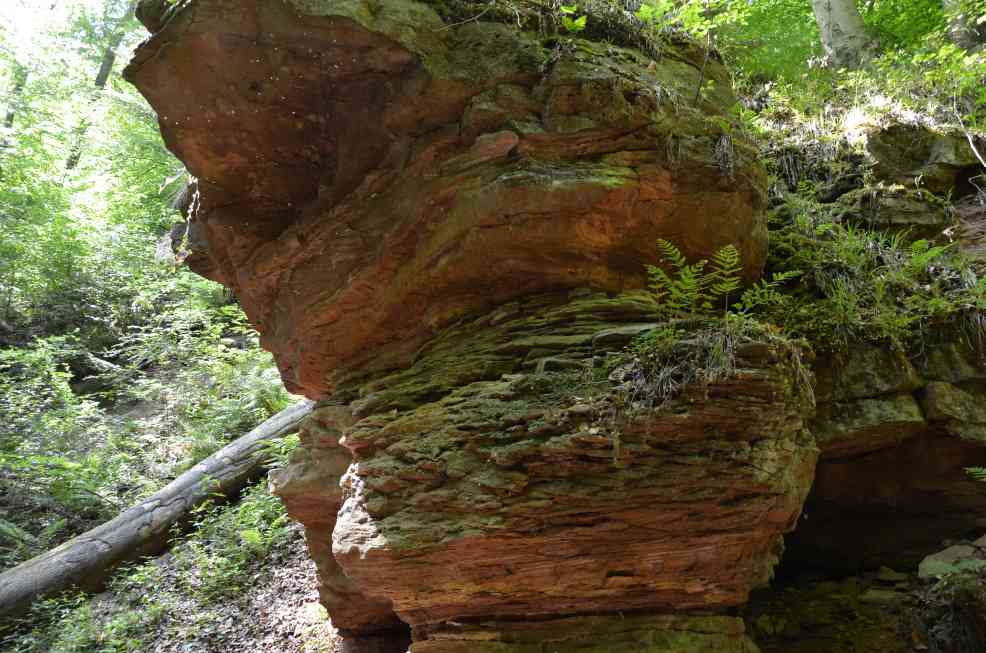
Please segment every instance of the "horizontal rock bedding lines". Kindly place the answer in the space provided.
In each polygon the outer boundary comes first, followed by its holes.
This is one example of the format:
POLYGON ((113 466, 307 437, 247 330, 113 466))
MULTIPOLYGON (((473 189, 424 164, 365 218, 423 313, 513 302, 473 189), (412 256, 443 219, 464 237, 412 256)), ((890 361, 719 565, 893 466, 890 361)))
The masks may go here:
POLYGON ((673 239, 689 257, 707 256, 728 243, 740 250, 746 279, 757 277, 766 252, 765 178, 751 145, 731 129, 734 99, 724 67, 669 49, 657 60, 636 50, 582 39, 553 40, 500 23, 475 22, 446 27, 429 6, 414 1, 306 3, 303 14, 284 2, 197 0, 182 4, 139 51, 125 73, 157 108, 165 141, 198 179, 199 196, 187 240, 199 246, 187 259, 192 268, 231 287, 277 360, 289 389, 324 399, 350 372, 403 366, 441 325, 521 296, 587 285, 613 292, 644 286, 644 262, 656 262, 658 237, 673 239), (695 100, 701 77, 713 91, 695 100))
MULTIPOLYGON (((750 589, 768 582, 781 550, 781 534, 790 528, 808 489, 817 452, 803 430, 802 415, 811 408, 811 389, 803 383, 799 349, 781 339, 767 343, 745 338, 736 347, 736 373, 716 386, 693 388, 660 409, 636 409, 606 376, 591 382, 593 368, 607 352, 620 351, 640 332, 652 327, 653 299, 646 294, 611 296, 586 290, 523 300, 445 330, 409 369, 368 383, 348 406, 324 405, 315 415, 305 462, 277 479, 277 490, 305 523, 312 523, 294 489, 311 483, 317 459, 344 446, 356 459, 343 481, 344 502, 333 531, 333 560, 356 584, 391 600, 403 621, 417 625, 497 615, 565 615, 617 610, 708 608, 742 603, 750 589)), ((341 470, 326 468, 321 487, 338 487, 341 470)))
MULTIPOLYGON (((692 260, 709 257, 728 243, 738 248, 747 282, 759 277, 766 255, 766 178, 755 148, 735 122, 729 78, 719 60, 682 41, 660 50, 519 28, 513 21, 441 20, 434 4, 403 0, 142 0, 140 14, 153 33, 126 72, 158 111, 165 141, 198 179, 181 252, 194 270, 233 288, 291 389, 320 401, 291 464, 270 479, 292 515, 306 525, 309 548, 319 567, 322 600, 352 651, 403 651, 412 625, 412 653, 547 653, 553 651, 753 651, 740 619, 726 615, 770 579, 790 529, 793 558, 865 564, 888 553, 877 541, 916 551, 931 537, 969 526, 969 514, 986 502, 983 491, 962 476, 961 466, 981 459, 980 363, 944 345, 928 355, 926 369, 886 351, 852 350, 848 363, 818 359, 818 415, 798 344, 764 333, 728 338, 729 374, 684 388, 663 405, 644 402, 606 365, 639 335, 655 328, 655 299, 642 291, 659 237, 671 240, 692 260), (932 504, 942 513, 926 528, 932 504)), ((845 183, 841 207, 868 224, 936 229, 951 218, 923 191, 855 191, 845 183)), ((876 170, 890 184, 918 177, 958 185, 967 172, 963 158, 929 141, 900 165, 876 170)), ((960 215, 967 230, 977 228, 975 207, 960 215)))

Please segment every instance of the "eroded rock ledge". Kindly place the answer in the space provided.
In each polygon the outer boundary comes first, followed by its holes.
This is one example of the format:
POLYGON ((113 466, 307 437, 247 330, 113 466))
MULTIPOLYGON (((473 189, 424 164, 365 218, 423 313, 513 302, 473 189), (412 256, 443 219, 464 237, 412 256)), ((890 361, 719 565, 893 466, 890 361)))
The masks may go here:
POLYGON ((818 450, 803 426, 814 404, 798 345, 767 334, 736 333, 721 342, 728 369, 710 383, 691 384, 666 403, 643 403, 606 362, 635 336, 653 328, 654 300, 641 289, 659 237, 674 241, 690 258, 707 257, 727 243, 737 246, 747 280, 758 277, 765 257, 764 174, 732 118, 733 99, 723 66, 687 43, 669 44, 659 53, 477 20, 444 22, 427 3, 404 0, 183 0, 170 7, 147 0, 140 15, 153 32, 125 73, 155 105, 167 144, 199 179, 185 238, 192 269, 232 287, 278 362, 287 387, 321 401, 293 464, 271 480, 293 515, 305 523, 322 584, 322 597, 336 625, 366 649, 379 648, 397 628, 412 626, 414 653, 463 652, 752 650, 740 619, 722 615, 769 579, 811 483, 818 450))
MULTIPOLYGON (((652 329, 653 300, 644 293, 612 296, 586 290, 529 298, 449 328, 432 341, 408 370, 341 388, 336 398, 350 403, 325 404, 314 414, 306 434, 306 449, 272 481, 294 515, 309 526, 328 604, 353 606, 353 596, 334 587, 340 577, 367 594, 366 604, 385 602, 415 631, 414 651, 478 651, 476 640, 525 643, 538 631, 550 642, 568 631, 549 625, 553 616, 676 611, 685 625, 705 623, 687 611, 723 609, 743 603, 751 589, 767 584, 783 549, 782 535, 794 525, 813 476, 817 450, 803 425, 814 404, 799 348, 781 339, 737 337, 733 350, 734 370, 720 382, 686 388, 679 397, 655 408, 635 404, 632 388, 610 377, 604 362, 639 333, 652 329), (538 621, 540 627, 499 625, 522 617, 538 621), (356 462, 345 471, 343 448, 352 452, 356 462), (487 624, 472 631, 455 625, 480 621, 487 624), (341 503, 337 523, 329 525, 327 516, 341 503), (320 493, 327 498, 322 506, 311 499, 320 493)), ((665 647, 667 618, 660 617, 649 631, 646 620, 634 622, 632 640, 652 647, 626 650, 678 651, 665 647)), ((727 650, 746 650, 739 621, 722 633, 715 629, 681 634, 682 641, 705 637, 727 650)), ((594 644, 618 647, 628 628, 602 619, 594 644)), ((499 645, 505 651, 543 650, 499 645)))
POLYGON ((350 373, 405 365, 437 328, 453 319, 540 291, 589 285, 611 291, 639 288, 644 284, 643 263, 654 260, 656 238, 670 237, 691 257, 706 256, 729 242, 739 247, 748 279, 757 277, 765 258, 764 176, 751 147, 731 128, 733 99, 725 70, 714 58, 703 67, 714 91, 698 95, 704 56, 691 45, 669 46, 658 61, 633 49, 581 39, 551 38, 492 21, 445 25, 429 5, 411 0, 357 1, 186 0, 159 15, 153 11, 163 0, 149 0, 146 22, 157 29, 125 72, 157 109, 166 142, 198 179, 199 192, 189 225, 190 263, 195 270, 232 288, 278 361, 289 389, 323 399, 350 373))

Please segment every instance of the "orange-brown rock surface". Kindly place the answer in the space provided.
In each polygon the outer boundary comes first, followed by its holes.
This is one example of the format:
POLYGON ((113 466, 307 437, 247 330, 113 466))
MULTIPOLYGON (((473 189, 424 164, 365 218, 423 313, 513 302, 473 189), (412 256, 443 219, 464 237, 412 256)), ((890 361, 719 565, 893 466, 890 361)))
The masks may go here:
MULTIPOLYGON (((387 602, 415 632, 413 651, 478 651, 471 636, 449 634, 456 624, 498 617, 537 619, 544 642, 567 641, 550 620, 574 615, 647 612, 661 614, 723 609, 743 603, 752 588, 766 586, 783 549, 782 536, 796 520, 812 479, 817 450, 804 429, 803 416, 811 411, 812 399, 798 348, 779 338, 736 335, 729 372, 715 383, 686 387, 681 395, 657 406, 633 400, 636 387, 604 364, 638 333, 652 328, 653 300, 644 294, 610 295, 586 290, 525 298, 493 313, 449 327, 427 346, 410 368, 342 388, 337 398, 352 398, 347 405, 324 402, 307 433, 308 445, 274 481, 274 487, 318 543, 312 550, 328 580, 324 592, 328 606, 354 599, 350 591, 335 586, 338 571, 369 597, 387 602), (355 460, 342 479, 342 506, 331 535, 332 556, 326 549, 328 530, 321 522, 332 512, 312 499, 330 493, 338 506, 341 447, 351 451, 355 460)), ((722 650, 746 650, 742 630, 710 636, 722 650)), ((659 645, 669 635, 650 632, 641 641, 653 647, 624 650, 675 651, 693 649, 659 645)), ((596 646, 612 635, 615 651, 620 635, 603 619, 596 646)), ((702 632, 702 619, 682 621, 696 628, 684 641, 702 632)), ((514 641, 513 626, 505 626, 504 642, 514 641)))
POLYGON ((658 401, 641 387, 675 380, 649 378, 631 363, 613 368, 635 336, 654 331, 655 299, 641 290, 659 238, 671 239, 692 259, 735 244, 747 280, 759 276, 766 250, 763 172, 732 118, 733 99, 722 64, 685 41, 653 50, 622 11, 591 12, 585 39, 557 32, 542 20, 491 13, 492 21, 441 18, 429 4, 407 0, 182 0, 171 6, 145 0, 140 16, 153 32, 126 72, 157 109, 166 142, 198 179, 183 245, 192 268, 233 288, 291 389, 321 400, 292 465, 271 479, 290 512, 307 526, 310 549, 319 565, 323 599, 336 625, 370 651, 402 623, 413 627, 413 652, 752 651, 740 620, 719 614, 743 602, 752 588, 767 584, 811 483, 818 450, 803 426, 814 405, 799 346, 762 330, 697 331, 671 351, 708 369, 658 401))
POLYGON ((199 193, 189 226, 193 269, 232 287, 279 364, 288 387, 314 398, 325 397, 347 375, 406 364, 439 326, 470 313, 539 291, 586 286, 620 292, 644 284, 643 263, 654 259, 656 238, 671 238, 690 256, 705 256, 731 242, 742 252, 746 277, 756 277, 765 257, 764 177, 751 148, 730 128, 732 99, 726 72, 714 58, 702 76, 711 93, 697 94, 704 53, 686 43, 667 46, 658 59, 616 44, 525 32, 510 24, 472 21, 447 26, 429 5, 409 0, 374 2, 317 0, 186 0, 163 12, 143 11, 155 34, 141 46, 126 73, 156 108, 166 142, 198 179, 199 193))

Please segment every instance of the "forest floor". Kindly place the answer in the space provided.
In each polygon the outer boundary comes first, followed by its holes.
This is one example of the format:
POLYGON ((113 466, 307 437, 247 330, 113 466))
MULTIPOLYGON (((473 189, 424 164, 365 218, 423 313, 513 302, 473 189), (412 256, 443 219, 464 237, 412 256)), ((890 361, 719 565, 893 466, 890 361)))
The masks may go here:
POLYGON ((179 554, 167 553, 121 575, 129 581, 112 583, 109 590, 91 597, 79 596, 65 606, 55 628, 24 633, 0 642, 0 653, 18 653, 22 651, 130 651, 142 653, 229 653, 242 652, 287 653, 337 653, 339 638, 318 598, 317 570, 308 553, 300 524, 286 526, 284 536, 236 582, 237 590, 224 593, 218 601, 203 601, 198 591, 188 591, 187 545, 178 545, 179 554))
MULTIPOLYGON (((262 568, 247 579, 241 592, 229 595, 204 612, 194 599, 168 590, 175 587, 182 570, 169 552, 154 562, 162 570, 163 592, 173 595, 175 603, 164 618, 142 639, 148 653, 225 653, 236 651, 252 651, 270 653, 336 653, 337 635, 318 599, 318 583, 314 564, 309 556, 300 525, 291 525, 286 540, 271 550, 262 568)), ((130 598, 108 591, 93 598, 94 611, 111 619, 130 598)))

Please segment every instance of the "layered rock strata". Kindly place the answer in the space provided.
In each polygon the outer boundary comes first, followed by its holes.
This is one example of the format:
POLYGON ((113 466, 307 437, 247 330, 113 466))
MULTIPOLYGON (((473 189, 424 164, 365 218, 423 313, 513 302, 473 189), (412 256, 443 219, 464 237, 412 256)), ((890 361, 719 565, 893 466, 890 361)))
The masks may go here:
MULTIPOLYGON (((652 328, 653 300, 645 294, 611 296, 585 291, 528 298, 445 330, 423 350, 411 368, 339 389, 335 405, 326 403, 313 415, 308 446, 275 480, 275 489, 320 545, 312 548, 324 577, 334 579, 341 568, 346 582, 390 603, 402 620, 415 628, 415 651, 476 651, 475 635, 459 633, 453 625, 497 616, 551 621, 551 617, 615 612, 628 613, 720 609, 743 603, 752 588, 766 585, 782 551, 782 534, 792 527, 810 485, 817 451, 804 431, 803 416, 811 411, 812 397, 798 349, 784 340, 736 338, 732 373, 720 382, 686 388, 680 397, 658 406, 638 406, 631 385, 610 379, 606 362, 639 334, 652 328), (337 489, 343 465, 321 462, 339 458, 339 444, 356 458, 343 479, 344 501, 332 534, 332 556, 325 547, 329 530, 319 521, 331 513, 310 498, 337 489)), ((743 637, 721 624, 708 633, 702 628, 683 637, 721 641, 722 650, 743 650, 743 637)), ((626 650, 662 651, 667 634, 641 634, 637 623, 631 639, 653 647, 626 650)), ((330 607, 353 599, 327 581, 324 594, 330 607)), ((517 641, 543 631, 548 643, 561 635, 546 623, 517 641)), ((490 641, 514 642, 512 627, 490 641)), ((596 638, 625 637, 607 626, 596 638)), ((542 650, 518 645, 504 651, 542 650)), ((668 616, 653 621, 663 629, 668 616)))
POLYGON ((709 257, 727 243, 739 250, 745 279, 757 278, 766 253, 763 172, 733 121, 728 77, 717 59, 684 41, 649 48, 629 15, 609 9, 604 20, 590 11, 588 35, 601 23, 606 42, 553 33, 542 16, 512 15, 490 23, 462 4, 468 19, 443 21, 430 5, 414 1, 244 0, 144 0, 140 14, 153 33, 126 72, 157 109, 166 142, 199 180, 182 241, 192 268, 233 288, 291 389, 320 400, 293 464, 271 480, 292 514, 305 524, 322 583, 322 598, 337 626, 367 649, 405 646, 393 629, 412 626, 412 651, 696 650, 751 651, 740 620, 718 615, 767 582, 810 485, 818 450, 803 428, 814 404, 798 346, 766 333, 723 332, 715 343, 693 341, 718 371, 678 389, 668 402, 642 401, 637 381, 611 372, 614 354, 654 327, 655 299, 643 292, 645 263, 657 262, 657 238, 673 240, 689 258, 709 257))
POLYGON ((310 551, 318 564, 323 602, 353 650, 404 650, 410 625, 413 653, 592 651, 752 651, 741 620, 724 614, 769 580, 811 484, 818 452, 804 425, 815 404, 799 346, 765 332, 696 332, 680 346, 702 352, 707 373, 656 402, 639 394, 640 383, 668 383, 667 379, 630 378, 613 369, 635 337, 654 330, 655 298, 643 291, 646 264, 657 262, 657 238, 672 240, 693 260, 734 244, 746 279, 756 279, 765 258, 764 175, 734 122, 728 78, 717 58, 686 42, 648 44, 626 13, 589 14, 588 39, 553 31, 549 14, 507 16, 453 3, 466 18, 442 19, 429 4, 411 1, 247 0, 144 0, 139 15, 153 33, 126 72, 157 109, 166 142, 198 179, 180 244, 191 268, 234 289, 291 389, 320 400, 292 464, 271 479, 291 514, 306 525, 310 551))
POLYGON ((324 399, 349 372, 404 366, 443 323, 530 293, 588 285, 613 292, 644 285, 643 262, 654 262, 656 238, 670 238, 690 257, 706 256, 730 242, 741 251, 746 278, 756 278, 766 256, 765 179, 752 147, 733 130, 729 78, 721 64, 687 42, 668 46, 657 58, 620 45, 518 30, 516 25, 471 20, 446 25, 427 4, 412 1, 350 2, 323 0, 185 0, 161 13, 151 10, 164 0, 148 0, 144 14, 156 32, 139 50, 126 72, 158 112, 164 140, 198 179, 198 195, 188 227, 192 269, 233 288, 293 391, 324 399))

